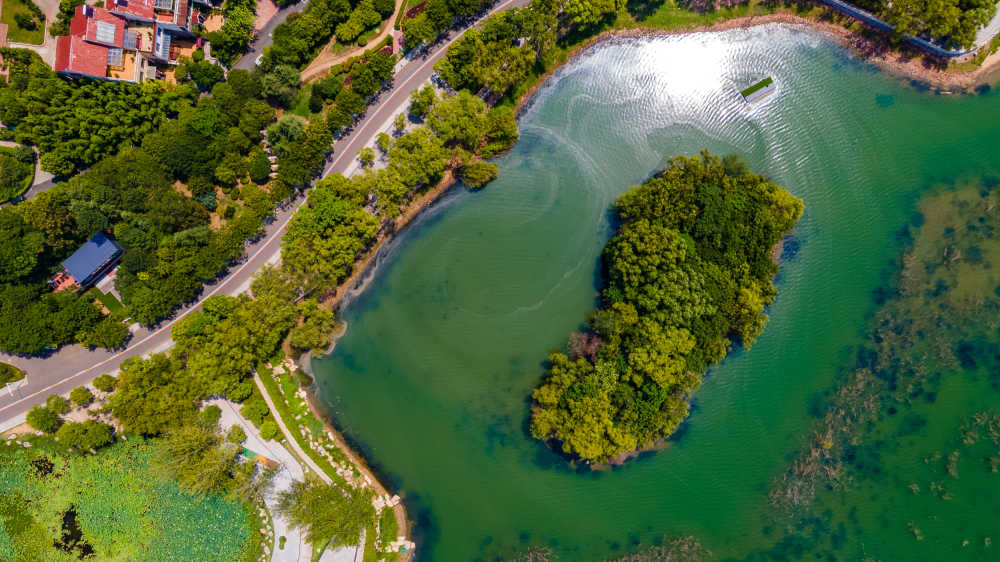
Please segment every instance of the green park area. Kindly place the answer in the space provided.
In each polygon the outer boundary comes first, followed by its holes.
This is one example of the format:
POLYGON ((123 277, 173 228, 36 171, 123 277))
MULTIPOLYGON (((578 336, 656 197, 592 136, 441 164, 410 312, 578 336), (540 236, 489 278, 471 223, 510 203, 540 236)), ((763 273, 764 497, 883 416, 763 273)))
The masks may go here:
POLYGON ((59 560, 75 558, 130 560, 253 560, 258 555, 250 516, 239 500, 218 493, 198 495, 182 490, 175 480, 163 477, 156 462, 161 453, 157 442, 137 437, 111 444, 95 455, 68 453, 49 438, 33 438, 30 449, 6 440, 0 447, 0 560, 59 560))
POLYGON ((30 188, 34 178, 34 153, 31 148, 23 146, 16 147, 0 147, 0 201, 6 201, 22 194, 30 188))
POLYGON ((0 13, 0 23, 8 24, 8 40, 12 42, 35 44, 42 44, 44 40, 44 34, 45 26, 44 15, 38 7, 29 0, 4 0, 2 4, 2 13, 0 13))

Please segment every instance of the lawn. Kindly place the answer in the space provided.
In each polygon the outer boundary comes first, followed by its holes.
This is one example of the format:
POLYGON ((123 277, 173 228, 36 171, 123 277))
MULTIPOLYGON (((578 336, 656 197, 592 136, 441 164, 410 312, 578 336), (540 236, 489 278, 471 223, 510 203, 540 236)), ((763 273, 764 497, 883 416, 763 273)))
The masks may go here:
POLYGON ((310 117, 309 100, 311 96, 312 88, 312 84, 308 84, 299 89, 296 97, 288 111, 293 114, 307 119, 310 117))
POLYGON ((44 22, 41 21, 26 4, 32 0, 3 0, 2 9, 2 13, 0 13, 0 22, 4 23, 8 25, 8 41, 15 42, 34 44, 42 44, 44 40, 44 22), (21 27, 15 20, 15 14, 22 14, 32 19, 35 23, 35 29, 26 29, 21 27))
POLYGON ((101 302, 112 314, 116 315, 123 311, 124 311, 124 306, 112 293, 104 293, 95 287, 86 292, 87 294, 101 302))
POLYGON ((198 497, 182 491, 175 482, 163 479, 155 468, 156 442, 134 437, 103 449, 96 455, 65 454, 51 439, 37 440, 29 450, 6 442, 0 444, 0 560, 61 560, 73 558, 101 560, 212 560, 227 561, 254 560, 258 553, 254 537, 256 524, 240 501, 217 495, 198 497))
POLYGON ((0 388, 11 382, 15 382, 24 378, 23 372, 18 368, 12 365, 6 363, 0 362, 0 388))
POLYGON ((21 195, 30 188, 34 179, 34 152, 28 147, 0 147, 0 201, 6 201, 21 195))

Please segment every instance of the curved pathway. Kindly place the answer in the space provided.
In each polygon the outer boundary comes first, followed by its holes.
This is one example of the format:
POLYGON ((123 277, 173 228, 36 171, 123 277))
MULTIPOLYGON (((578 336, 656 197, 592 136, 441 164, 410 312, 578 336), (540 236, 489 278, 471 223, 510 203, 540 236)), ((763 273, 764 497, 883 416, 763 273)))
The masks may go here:
POLYGON ((377 45, 387 37, 394 29, 394 25, 398 15, 405 5, 406 0, 395 0, 395 9, 391 16, 383 21, 384 29, 372 40, 368 41, 364 47, 354 47, 347 52, 334 55, 328 51, 336 42, 335 35, 330 41, 300 74, 301 83, 305 84, 331 68, 353 57, 363 53, 371 45, 377 45))
MULTIPOLYGON (((88 383, 101 374, 115 372, 125 360, 164 351, 172 346, 170 330, 174 323, 199 307, 206 298, 218 294, 234 296, 247 290, 254 274, 263 267, 280 259, 280 239, 294 211, 305 202, 300 194, 296 199, 277 209, 273 219, 264 227, 264 235, 260 240, 245 245, 245 259, 220 280, 206 285, 198 301, 180 308, 173 317, 152 328, 133 327, 133 336, 127 348, 118 351, 90 350, 77 345, 66 346, 48 357, 21 357, 0 353, 0 361, 14 364, 24 370, 28 382, 10 395, 0 388, 0 427, 18 423, 32 406, 42 403, 50 393, 66 394, 74 388, 88 383)), ((449 46, 466 32, 467 28, 449 33, 421 57, 408 58, 398 63, 395 81, 391 90, 384 92, 367 109, 358 126, 335 142, 332 148, 335 157, 329 160, 323 174, 346 172, 358 150, 373 140, 383 122, 407 103, 410 93, 417 89, 432 76, 434 63, 441 58, 449 46)), ((528 0, 506 0, 478 20, 472 27, 497 11, 527 4, 528 0)))

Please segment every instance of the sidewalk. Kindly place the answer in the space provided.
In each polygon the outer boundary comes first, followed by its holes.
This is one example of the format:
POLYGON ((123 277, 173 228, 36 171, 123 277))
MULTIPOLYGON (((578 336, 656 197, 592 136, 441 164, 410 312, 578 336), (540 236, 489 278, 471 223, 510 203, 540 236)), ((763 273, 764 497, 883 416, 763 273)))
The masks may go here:
POLYGON ((274 546, 271 562, 311 562, 312 550, 302 533, 291 525, 276 509, 279 494, 290 488, 293 481, 300 481, 304 479, 303 469, 297 460, 280 444, 274 441, 266 441, 261 438, 258 429, 239 414, 235 404, 227 400, 216 399, 206 401, 205 405, 216 405, 223 411, 219 423, 224 435, 232 425, 239 425, 248 437, 242 446, 255 453, 280 463, 281 467, 272 480, 272 485, 264 495, 265 502, 272 515, 274 538, 274 546), (287 537, 285 547, 281 550, 279 540, 281 536, 287 537))

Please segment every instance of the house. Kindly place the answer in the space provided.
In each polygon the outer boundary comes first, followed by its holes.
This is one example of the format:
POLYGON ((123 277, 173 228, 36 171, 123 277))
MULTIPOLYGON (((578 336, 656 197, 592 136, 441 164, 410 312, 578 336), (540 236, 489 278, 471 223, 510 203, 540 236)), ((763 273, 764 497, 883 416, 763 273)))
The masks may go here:
POLYGON ((62 263, 63 269, 55 275, 50 283, 56 291, 71 287, 86 288, 95 283, 112 269, 117 262, 123 251, 121 247, 102 232, 94 236, 62 263))
MULTIPOLYGON (((77 7, 71 21, 69 35, 57 37, 54 71, 70 77, 85 77, 136 82, 163 77, 165 71, 183 55, 192 56, 198 45, 198 38, 191 30, 202 22, 202 9, 194 9, 190 0, 105 0, 105 7, 82 5, 77 7)), ((207 6, 204 0, 198 0, 200 4, 207 6)))

